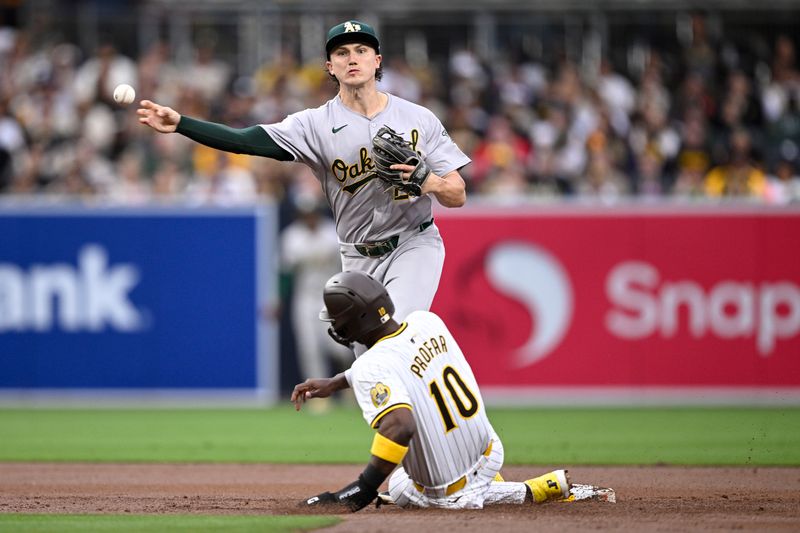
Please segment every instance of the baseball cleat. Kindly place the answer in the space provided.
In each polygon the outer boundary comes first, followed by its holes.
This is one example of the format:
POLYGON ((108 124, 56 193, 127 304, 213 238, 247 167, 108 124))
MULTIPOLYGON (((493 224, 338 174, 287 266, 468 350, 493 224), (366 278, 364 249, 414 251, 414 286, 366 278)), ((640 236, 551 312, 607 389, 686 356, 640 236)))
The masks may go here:
POLYGON ((381 505, 392 505, 395 503, 389 492, 382 492, 378 494, 376 503, 380 506, 381 505))
POLYGON ((558 501, 567 502, 584 501, 589 500, 606 502, 611 503, 616 503, 616 495, 614 489, 581 484, 571 484, 569 496, 558 501))
POLYGON ((567 474, 567 470, 561 469, 524 481, 532 495, 534 503, 543 503, 547 501, 562 500, 567 500, 570 496, 570 483, 567 474))

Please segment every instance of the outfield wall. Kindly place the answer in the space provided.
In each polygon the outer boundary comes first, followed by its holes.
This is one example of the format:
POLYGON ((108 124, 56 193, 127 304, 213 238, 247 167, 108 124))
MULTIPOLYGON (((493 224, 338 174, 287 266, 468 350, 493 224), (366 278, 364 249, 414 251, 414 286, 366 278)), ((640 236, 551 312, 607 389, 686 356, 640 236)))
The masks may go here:
POLYGON ((797 403, 800 399, 800 210, 733 206, 676 206, 639 204, 627 206, 534 206, 524 209, 477 208, 442 212, 436 219, 447 245, 445 270, 433 309, 444 318, 467 353, 486 398, 501 403, 797 403))
MULTIPOLYGON (((443 316, 470 359, 487 401, 496 404, 800 404, 800 209, 708 206, 622 205, 607 207, 558 204, 497 209, 473 202, 465 209, 436 211, 436 222, 445 238, 447 258, 434 310, 443 316)), ((42 402, 191 404, 262 404, 278 400, 279 382, 279 355, 275 320, 277 227, 275 206, 230 209, 177 207, 123 208, 0 206, 0 402, 42 402)))

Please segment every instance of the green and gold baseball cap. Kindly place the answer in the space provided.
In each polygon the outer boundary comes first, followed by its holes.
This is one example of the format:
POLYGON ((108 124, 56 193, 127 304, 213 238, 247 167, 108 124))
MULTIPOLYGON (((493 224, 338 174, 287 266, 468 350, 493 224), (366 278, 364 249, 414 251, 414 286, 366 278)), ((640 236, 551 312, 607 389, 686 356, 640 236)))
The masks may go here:
POLYGON ((380 44, 376 33, 373 27, 365 23, 354 20, 348 20, 333 27, 328 31, 326 45, 326 52, 329 57, 332 50, 340 45, 354 43, 363 43, 372 47, 376 50, 376 54, 380 54, 380 44))

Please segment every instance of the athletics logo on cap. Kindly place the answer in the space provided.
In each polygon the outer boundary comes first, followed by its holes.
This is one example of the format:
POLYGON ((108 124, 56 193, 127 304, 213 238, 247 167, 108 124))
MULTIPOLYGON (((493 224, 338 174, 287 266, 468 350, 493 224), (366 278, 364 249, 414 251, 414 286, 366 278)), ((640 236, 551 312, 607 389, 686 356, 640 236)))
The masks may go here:
POLYGON ((380 44, 376 33, 373 27, 363 22, 351 20, 338 24, 330 29, 327 34, 326 43, 326 53, 329 55, 335 47, 345 44, 356 43, 364 43, 374 48, 378 55, 380 52, 380 44))

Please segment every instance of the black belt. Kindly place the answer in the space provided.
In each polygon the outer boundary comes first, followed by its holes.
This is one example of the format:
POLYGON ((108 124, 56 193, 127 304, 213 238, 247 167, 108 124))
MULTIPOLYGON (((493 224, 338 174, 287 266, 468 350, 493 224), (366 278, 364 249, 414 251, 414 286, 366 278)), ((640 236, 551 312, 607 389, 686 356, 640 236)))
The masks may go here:
MULTIPOLYGON (((354 245, 356 250, 362 255, 368 257, 380 257, 392 251, 398 247, 400 235, 395 235, 384 240, 380 241, 362 243, 354 245)), ((418 226, 418 231, 422 232, 433 224, 434 220, 432 219, 423 223, 418 226)))

